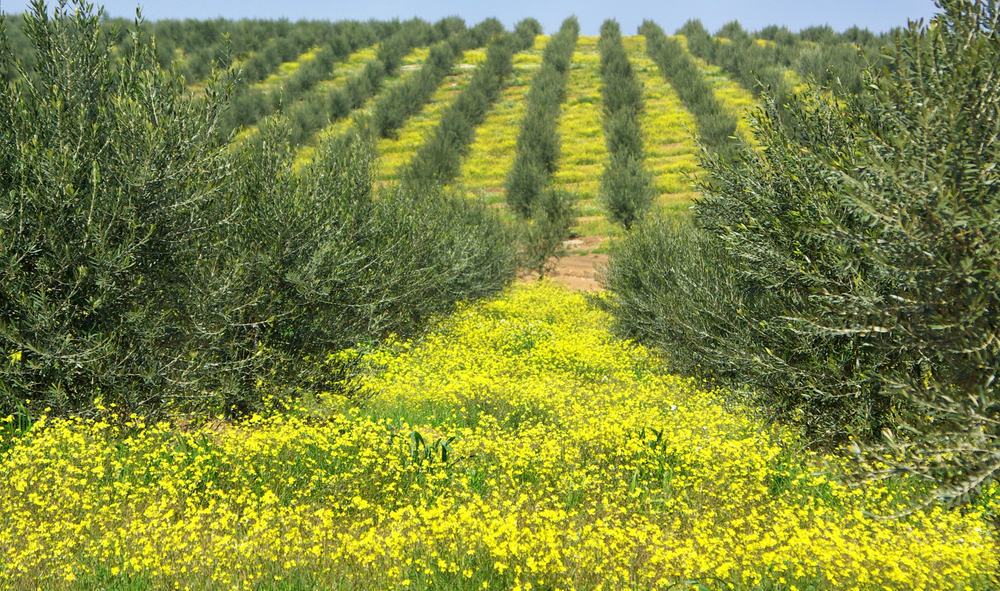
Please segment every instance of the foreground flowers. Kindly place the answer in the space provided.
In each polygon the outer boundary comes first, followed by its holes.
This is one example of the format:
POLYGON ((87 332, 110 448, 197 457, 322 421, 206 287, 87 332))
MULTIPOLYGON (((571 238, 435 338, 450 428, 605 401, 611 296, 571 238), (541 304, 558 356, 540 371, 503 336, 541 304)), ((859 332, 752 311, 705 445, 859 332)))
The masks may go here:
POLYGON ((995 575, 997 546, 980 508, 964 514, 937 508, 895 521, 873 520, 862 512, 889 513, 906 505, 907 483, 892 483, 880 489, 847 489, 821 472, 821 459, 797 451, 794 438, 725 410, 698 382, 658 374, 656 361, 643 350, 615 341, 603 327, 607 319, 580 296, 546 284, 516 287, 500 300, 463 309, 418 344, 401 343, 368 356, 385 369, 366 379, 371 396, 360 407, 329 397, 286 415, 255 417, 239 424, 180 430, 168 424, 119 428, 101 422, 41 421, 0 458, 0 586, 18 588, 255 588, 646 589, 697 581, 710 588, 765 589, 986 589, 995 575))

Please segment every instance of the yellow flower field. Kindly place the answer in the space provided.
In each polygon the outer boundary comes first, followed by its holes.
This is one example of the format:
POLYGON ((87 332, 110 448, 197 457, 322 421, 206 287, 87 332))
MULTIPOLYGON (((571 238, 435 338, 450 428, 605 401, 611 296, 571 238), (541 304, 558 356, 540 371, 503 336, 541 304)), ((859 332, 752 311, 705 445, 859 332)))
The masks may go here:
POLYGON ((580 199, 590 200, 596 197, 606 156, 602 125, 600 57, 597 47, 598 37, 580 35, 572 60, 566 85, 566 98, 563 104, 558 126, 561 142, 557 168, 550 181, 551 185, 567 190, 578 195, 580 199))
POLYGON ((469 154, 463 159, 461 174, 455 185, 463 187, 471 193, 487 196, 486 201, 493 202, 503 201, 503 187, 514 158, 521 121, 526 111, 526 96, 535 73, 540 69, 543 51, 550 36, 538 35, 532 49, 514 55, 514 74, 506 82, 500 98, 491 110, 484 122, 477 128, 475 139, 471 145, 469 154))
POLYGON ((847 489, 822 471, 823 459, 800 451, 793 436, 755 422, 724 406, 705 384, 660 373, 658 361, 644 349, 613 339, 606 327, 609 320, 581 295, 547 283, 515 286, 494 301, 463 307, 420 341, 396 343, 366 356, 379 370, 365 378, 366 398, 356 403, 325 394, 284 415, 253 417, 237 424, 112 426, 99 420, 43 420, 19 440, 3 439, 0 490, 0 587, 8 589, 732 589, 990 589, 996 584, 997 544, 979 508, 963 513, 936 508, 897 520, 874 520, 864 512, 890 513, 905 505, 906 486, 898 483, 863 489, 847 489))

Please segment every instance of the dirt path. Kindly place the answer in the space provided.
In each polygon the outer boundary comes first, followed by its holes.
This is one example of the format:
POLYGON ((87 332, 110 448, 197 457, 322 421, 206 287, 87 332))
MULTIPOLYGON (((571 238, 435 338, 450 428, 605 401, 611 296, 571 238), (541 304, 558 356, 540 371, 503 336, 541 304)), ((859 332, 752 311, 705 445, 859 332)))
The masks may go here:
MULTIPOLYGON (((574 250, 587 252, 599 246, 608 237, 604 236, 587 236, 565 242, 564 244, 570 254, 557 260, 554 271, 548 277, 553 281, 564 284, 573 289, 585 291, 601 291, 602 289, 596 278, 598 268, 606 266, 609 256, 605 254, 574 254, 574 250)), ((536 278, 535 273, 518 279, 521 282, 529 282, 536 278)))

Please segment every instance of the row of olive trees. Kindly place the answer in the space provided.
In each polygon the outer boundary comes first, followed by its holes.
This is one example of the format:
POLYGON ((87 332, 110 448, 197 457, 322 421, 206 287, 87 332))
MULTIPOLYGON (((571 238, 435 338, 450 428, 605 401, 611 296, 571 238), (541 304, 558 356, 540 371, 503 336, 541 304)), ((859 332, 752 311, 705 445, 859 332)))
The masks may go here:
POLYGON ((485 61, 477 66, 468 84, 442 114, 435 130, 420 147, 414 157, 404 168, 401 174, 404 185, 418 187, 443 186, 459 175, 461 160, 475 136, 475 130, 485 119, 491 107, 500 97, 505 81, 513 73, 513 57, 515 53, 530 48, 536 35, 541 32, 541 25, 534 19, 526 19, 517 25, 514 34, 503 33, 494 37, 488 47, 485 61))
POLYGON ((703 163, 709 173, 696 208, 698 226, 652 224, 633 234, 616 253, 607 278, 619 331, 662 348, 679 370, 706 373, 729 385, 746 402, 771 418, 801 425, 819 443, 858 442, 858 475, 879 478, 904 472, 936 485, 929 498, 952 502, 964 500, 1000 474, 1000 266, 1000 92, 995 65, 1000 62, 1000 4, 995 0, 940 0, 942 11, 925 28, 915 23, 897 36, 881 75, 866 78, 872 92, 839 97, 822 89, 787 103, 788 115, 779 123, 775 103, 753 120, 763 150, 744 149, 735 164, 710 156, 703 163))
MULTIPOLYGON (((414 47, 415 41, 414 35, 401 32, 381 44, 377 56, 365 64, 364 68, 347 79, 342 86, 333 89, 325 99, 327 117, 332 121, 348 117, 354 110, 359 108, 368 100, 377 95, 387 77, 394 75, 399 69, 406 54, 414 47)), ((435 27, 439 34, 443 34, 442 39, 450 39, 464 33, 466 29, 464 21, 456 17, 449 17, 438 22, 435 27)))
POLYGON ((677 31, 686 37, 689 51, 707 62, 719 65, 728 75, 758 97, 765 91, 781 107, 793 90, 785 76, 785 71, 791 67, 790 59, 802 44, 783 45, 758 43, 735 21, 728 24, 713 38, 699 20, 690 20, 677 31))
POLYGON ((695 116, 698 134, 704 145, 715 152, 728 155, 735 151, 734 139, 736 124, 736 117, 726 110, 716 98, 713 90, 704 78, 698 66, 684 48, 677 40, 666 36, 662 28, 653 22, 647 20, 639 27, 639 33, 645 36, 648 55, 658 67, 661 73, 675 90, 686 109, 695 116))
POLYGON ((530 217, 547 184, 549 176, 555 171, 559 153, 559 137, 557 125, 561 104, 565 97, 565 88, 568 71, 579 32, 579 25, 575 16, 565 19, 559 31, 547 41, 539 71, 535 74, 526 97, 526 112, 521 122, 515 150, 515 157, 506 179, 507 202, 518 215, 526 219, 530 217))
POLYGON ((600 52, 602 81, 601 92, 604 111, 603 128, 608 157, 601 179, 601 197, 611 219, 622 224, 627 232, 649 210, 656 195, 655 181, 644 165, 645 158, 642 131, 639 119, 643 109, 642 85, 635 74, 623 45, 619 24, 613 20, 607 20, 602 25, 598 47, 600 52))
POLYGON ((445 40, 433 46, 419 71, 398 84, 394 85, 378 96, 374 103, 370 117, 358 121, 360 127, 369 134, 384 138, 394 137, 397 130, 413 115, 419 112, 430 99, 446 76, 451 72, 455 59, 467 50, 485 45, 495 36, 504 33, 503 25, 496 19, 490 18, 459 34, 451 35, 445 40))
MULTIPOLYGON (((263 119, 278 112, 286 112, 293 125, 293 139, 301 140, 328 122, 326 94, 313 91, 318 83, 329 77, 335 65, 345 60, 354 51, 371 45, 379 41, 372 27, 363 28, 354 28, 329 40, 316 50, 313 58, 305 61, 277 88, 256 87, 245 84, 239 85, 223 121, 223 131, 232 131, 253 126, 263 119)), ((405 22, 393 35, 379 42, 378 56, 389 63, 396 62, 414 46, 431 42, 434 29, 431 25, 418 19, 405 22)))
POLYGON ((793 90, 785 75, 791 69, 804 79, 813 79, 837 92, 857 93, 863 90, 863 72, 879 66, 882 49, 887 45, 890 38, 889 34, 874 34, 867 30, 854 27, 841 34, 826 26, 809 27, 796 34, 783 28, 772 26, 751 35, 736 21, 729 22, 717 31, 713 38, 699 20, 690 20, 677 32, 686 36, 689 50, 695 55, 722 68, 727 74, 757 96, 765 91, 780 106, 793 90))
MULTIPOLYGON (((409 21, 396 33, 379 44, 375 58, 368 62, 362 70, 349 78, 343 84, 327 92, 319 91, 304 93, 291 81, 283 87, 280 93, 272 93, 271 98, 276 110, 287 115, 292 129, 290 140, 293 145, 301 145, 330 122, 347 116, 379 91, 385 78, 397 72, 405 55, 414 48, 436 41, 434 34, 436 29, 425 23, 416 21, 409 21), (284 101, 291 101, 288 108, 281 108, 284 101)), ((462 34, 465 30, 465 23, 458 19, 453 34, 462 34)), ((315 59, 302 66, 314 63, 315 59)), ((323 77, 328 77, 329 71, 323 77)))
POLYGON ((237 414, 259 409, 267 397, 289 395, 320 382, 308 372, 329 353, 392 334, 411 334, 459 300, 494 293, 512 277, 514 252, 505 227, 491 213, 458 199, 392 190, 377 196, 373 193, 373 146, 360 136, 326 144, 311 167, 294 175, 286 127, 278 118, 264 124, 260 141, 233 147, 218 129, 237 73, 218 71, 201 97, 187 94, 181 76, 160 69, 152 47, 135 31, 121 53, 100 34, 101 16, 84 4, 60 5, 51 16, 39 0, 23 21, 37 57, 30 73, 7 52, 6 32, 0 32, 0 71, 21 70, 18 76, 0 76, 0 397, 0 413, 32 413, 47 407, 58 413, 90 413, 101 407, 145 414, 210 411, 237 414))
POLYGON ((557 130, 560 107, 565 98, 565 89, 569 69, 579 33, 579 24, 574 16, 563 21, 559 31, 548 40, 543 55, 541 67, 534 77, 527 95, 527 109, 520 126, 513 163, 506 179, 506 200, 519 219, 521 232, 522 267, 536 271, 541 278, 545 275, 552 257, 561 255, 563 241, 568 237, 574 217, 572 197, 563 191, 546 189, 550 176, 556 169, 560 148, 560 138, 557 130))

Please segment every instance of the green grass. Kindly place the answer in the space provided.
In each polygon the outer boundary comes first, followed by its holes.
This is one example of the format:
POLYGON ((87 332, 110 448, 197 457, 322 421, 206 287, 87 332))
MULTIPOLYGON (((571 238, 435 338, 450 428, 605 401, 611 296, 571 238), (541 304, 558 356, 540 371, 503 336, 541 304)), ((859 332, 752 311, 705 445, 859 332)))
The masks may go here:
POLYGON ((533 49, 517 54, 514 59, 514 73, 507 81, 499 101, 493 107, 483 124, 477 129, 475 139, 471 145, 469 154, 463 159, 461 175, 454 185, 464 188, 470 196, 481 196, 489 202, 503 201, 503 188, 506 176, 513 163, 520 123, 526 112, 525 98, 531 83, 542 62, 542 55, 549 36, 537 36, 533 49))
POLYGON ((573 57, 566 88, 566 96, 559 122, 558 132, 561 139, 561 151, 556 170, 549 185, 576 193, 580 199, 591 199, 597 196, 605 160, 607 156, 603 135, 602 124, 600 61, 596 36, 580 36, 573 57))
POLYGON ((377 148, 380 155, 380 165, 377 180, 384 182, 398 180, 398 171, 410 161, 435 128, 441 116, 468 84, 476 66, 485 59, 486 49, 468 50, 455 62, 455 66, 420 113, 410 118, 397 133, 396 137, 379 140, 377 148))

